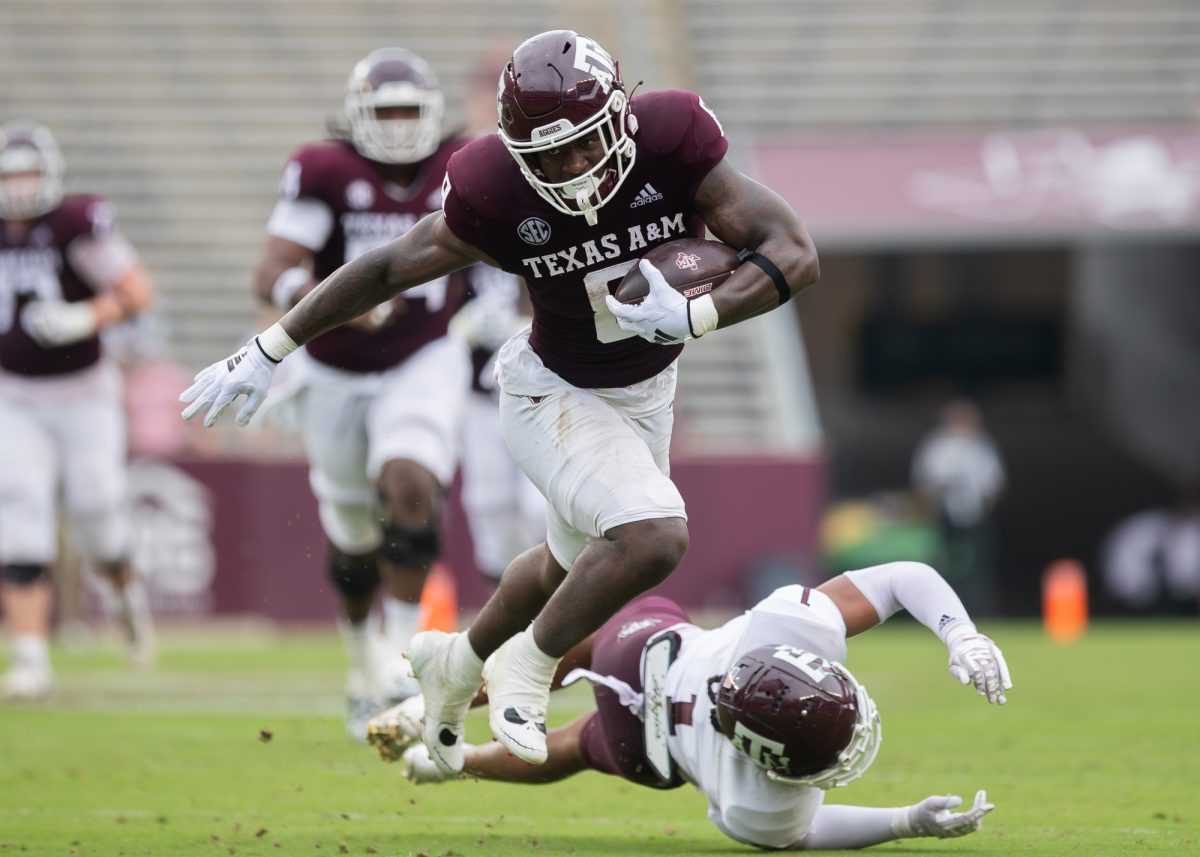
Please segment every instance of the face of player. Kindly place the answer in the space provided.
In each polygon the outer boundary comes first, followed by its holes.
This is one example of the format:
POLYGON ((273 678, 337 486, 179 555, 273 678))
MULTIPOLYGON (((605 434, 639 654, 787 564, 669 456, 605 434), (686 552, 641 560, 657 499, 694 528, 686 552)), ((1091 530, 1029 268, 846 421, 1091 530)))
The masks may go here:
POLYGON ((421 114, 421 108, 415 104, 410 106, 379 106, 374 109, 375 118, 379 121, 419 119, 421 114))
POLYGON ((44 182, 42 173, 38 171, 22 171, 7 173, 0 175, 0 192, 18 208, 27 207, 39 198, 43 190, 44 182))
POLYGON ((579 177, 595 167, 606 155, 599 133, 594 133, 564 145, 537 153, 538 164, 546 180, 552 183, 560 183, 579 177))

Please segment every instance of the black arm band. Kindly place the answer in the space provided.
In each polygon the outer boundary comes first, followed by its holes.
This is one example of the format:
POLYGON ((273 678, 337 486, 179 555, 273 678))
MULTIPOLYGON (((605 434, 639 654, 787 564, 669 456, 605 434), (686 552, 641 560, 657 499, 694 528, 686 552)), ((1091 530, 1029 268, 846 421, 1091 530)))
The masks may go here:
POLYGON ((777 266, 766 257, 754 251, 748 250, 741 250, 737 257, 743 262, 749 262, 754 264, 771 278, 779 294, 779 305, 786 303, 791 297, 791 291, 783 274, 777 266))

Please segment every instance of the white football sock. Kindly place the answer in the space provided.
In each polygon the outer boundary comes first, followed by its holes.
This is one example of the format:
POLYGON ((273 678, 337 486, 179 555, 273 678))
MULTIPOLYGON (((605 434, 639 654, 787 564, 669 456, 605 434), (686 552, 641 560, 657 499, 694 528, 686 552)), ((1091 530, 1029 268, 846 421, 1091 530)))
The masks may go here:
POLYGON ((391 596, 386 596, 382 599, 383 617, 383 633, 388 645, 389 655, 397 656, 408 648, 409 644, 419 625, 421 615, 420 605, 407 602, 391 596))

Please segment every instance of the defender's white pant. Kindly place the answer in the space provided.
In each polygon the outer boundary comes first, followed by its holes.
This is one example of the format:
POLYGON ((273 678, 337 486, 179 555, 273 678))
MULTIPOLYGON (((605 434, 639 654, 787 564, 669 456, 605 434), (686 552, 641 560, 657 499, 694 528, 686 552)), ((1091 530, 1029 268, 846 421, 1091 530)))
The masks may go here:
POLYGON ((558 564, 568 570, 591 538, 599 538, 612 528, 629 522, 668 517, 687 518, 683 500, 669 476, 669 452, 677 371, 675 363, 648 380, 623 388, 580 389, 571 385, 546 368, 529 346, 526 330, 504 344, 497 358, 496 377, 502 391, 500 413, 505 440, 515 461, 547 500, 547 543, 558 564))
POLYGON ((114 365, 104 362, 67 376, 32 378, 0 373, 0 563, 52 564, 57 558, 58 509, 60 497, 67 518, 74 547, 85 558, 103 562, 119 561, 128 549, 130 534, 127 492, 125 423, 120 375, 114 365))

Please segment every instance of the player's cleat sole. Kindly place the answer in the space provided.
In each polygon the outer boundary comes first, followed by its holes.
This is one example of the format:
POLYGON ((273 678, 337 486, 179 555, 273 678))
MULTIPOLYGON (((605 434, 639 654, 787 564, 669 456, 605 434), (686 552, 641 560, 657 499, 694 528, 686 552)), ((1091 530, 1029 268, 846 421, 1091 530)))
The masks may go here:
POLYGON ((407 656, 420 684, 425 704, 422 738, 434 763, 446 774, 458 774, 463 768, 463 722, 480 684, 479 676, 456 674, 452 660, 453 647, 460 633, 448 633, 437 631, 427 631, 414 635, 407 656))
POLYGON ((424 698, 418 694, 402 702, 371 718, 366 725, 367 740, 385 762, 394 762, 400 759, 407 749, 420 742, 422 735, 422 723, 424 715, 424 698))

